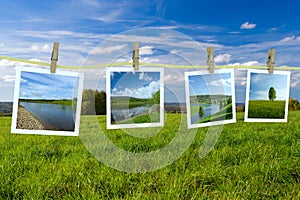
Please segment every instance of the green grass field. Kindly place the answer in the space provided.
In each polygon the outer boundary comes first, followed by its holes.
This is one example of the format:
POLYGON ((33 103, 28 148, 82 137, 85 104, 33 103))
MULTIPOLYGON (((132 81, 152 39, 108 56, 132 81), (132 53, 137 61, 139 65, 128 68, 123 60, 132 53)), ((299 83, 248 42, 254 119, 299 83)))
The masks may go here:
POLYGON ((251 100, 249 101, 248 118, 261 118, 280 119, 284 119, 285 111, 285 101, 276 101, 272 102, 267 100, 251 100))
MULTIPOLYGON (((193 123, 194 124, 205 123, 207 122, 220 121, 233 119, 232 108, 232 104, 229 104, 223 108, 218 112, 212 115, 199 120, 193 123)), ((199 109, 199 106, 192 106, 191 109, 191 116, 193 116, 198 113, 199 109)))
MULTIPOLYGON (((205 158, 198 158, 199 150, 208 128, 199 128, 196 137, 189 149, 176 161, 167 167, 153 172, 137 174, 122 172, 110 168, 100 163, 86 150, 79 137, 40 136, 30 135, 20 135, 10 134, 11 117, 0 117, 0 199, 6 199, 300 199, 300 111, 289 112, 289 123, 243 123, 243 113, 237 113, 237 123, 224 125, 222 133, 214 149, 205 158)), ((181 114, 167 114, 164 131, 150 138, 144 139, 132 137, 119 130, 110 130, 106 133, 112 141, 122 148, 137 152, 143 152, 157 149, 169 143, 176 134, 175 129, 180 122, 181 114)), ((99 116, 99 122, 101 126, 105 127, 106 116, 99 116)), ((83 120, 88 116, 82 116, 83 120)))
POLYGON ((153 113, 141 115, 128 119, 116 122, 115 124, 129 124, 146 123, 156 123, 160 122, 160 113, 155 112, 153 113))

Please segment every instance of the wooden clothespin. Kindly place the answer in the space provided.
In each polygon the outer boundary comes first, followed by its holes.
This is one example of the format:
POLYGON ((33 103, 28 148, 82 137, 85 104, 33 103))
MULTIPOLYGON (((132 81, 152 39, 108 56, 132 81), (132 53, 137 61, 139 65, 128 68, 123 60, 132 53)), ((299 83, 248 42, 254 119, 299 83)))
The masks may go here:
POLYGON ((139 70, 139 42, 133 42, 133 54, 132 58, 133 62, 133 66, 134 70, 139 70))
POLYGON ((209 73, 214 73, 214 47, 207 47, 207 62, 209 73))
POLYGON ((58 54, 59 44, 58 42, 54 42, 52 54, 51 59, 51 66, 50 71, 51 73, 55 73, 56 71, 56 66, 58 59, 58 54))
POLYGON ((270 74, 273 74, 275 63, 275 51, 276 53, 275 49, 270 50, 269 48, 268 52, 267 67, 270 74))

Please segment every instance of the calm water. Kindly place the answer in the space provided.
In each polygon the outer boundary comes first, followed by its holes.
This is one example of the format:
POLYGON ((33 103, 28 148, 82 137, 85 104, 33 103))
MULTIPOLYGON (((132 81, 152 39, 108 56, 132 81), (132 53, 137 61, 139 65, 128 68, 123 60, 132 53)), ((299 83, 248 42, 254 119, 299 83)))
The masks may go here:
POLYGON ((219 105, 203 104, 194 104, 191 106, 203 106, 204 110, 204 116, 200 118, 199 114, 197 113, 193 116, 191 118, 191 123, 195 123, 195 122, 199 121, 199 120, 214 114, 220 111, 220 107, 219 105))
POLYGON ((150 107, 144 106, 139 106, 141 107, 136 107, 128 109, 115 109, 111 110, 112 116, 112 117, 115 121, 119 121, 127 119, 140 115, 147 113, 149 112, 150 107))
POLYGON ((74 131, 75 125, 74 119, 73 116, 72 106, 68 106, 56 104, 39 103, 21 102, 20 104, 24 107, 30 112, 45 126, 47 130, 71 131, 74 131))

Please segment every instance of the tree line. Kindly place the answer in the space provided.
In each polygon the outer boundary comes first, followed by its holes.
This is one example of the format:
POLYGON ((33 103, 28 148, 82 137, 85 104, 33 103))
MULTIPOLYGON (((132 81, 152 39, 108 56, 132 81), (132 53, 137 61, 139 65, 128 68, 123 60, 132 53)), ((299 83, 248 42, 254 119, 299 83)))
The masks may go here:
POLYGON ((85 89, 83 92, 82 99, 82 103, 81 114, 86 115, 106 115, 106 93, 103 91, 94 90, 90 89, 85 89))
MULTIPOLYGON (((106 115, 106 93, 105 91, 101 91, 89 89, 86 89, 83 91, 82 100, 81 114, 86 115, 106 115)), ((153 93, 151 98, 148 100, 150 104, 159 104, 160 102, 160 91, 156 91, 158 92, 153 93)))

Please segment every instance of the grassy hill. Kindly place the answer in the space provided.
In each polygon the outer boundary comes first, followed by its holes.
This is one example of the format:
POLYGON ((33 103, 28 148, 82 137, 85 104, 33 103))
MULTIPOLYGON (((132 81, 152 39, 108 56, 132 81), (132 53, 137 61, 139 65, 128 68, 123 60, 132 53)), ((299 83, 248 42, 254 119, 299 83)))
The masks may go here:
MULTIPOLYGON (((243 113, 237 113, 237 123, 224 125, 222 133, 214 149, 205 158, 198 158, 199 150, 208 128, 200 128, 193 143, 183 156, 169 166, 154 172, 135 174, 125 173, 107 167, 99 162, 86 150, 79 137, 40 136, 28 135, 18 135, 10 134, 11 117, 0 117, 0 199, 137 199, 300 199, 300 111, 289 112, 289 123, 243 123, 243 113)), ((176 134, 173 130, 180 122, 181 114, 167 114, 164 131, 150 138, 145 139, 132 137, 119 130, 109 130, 106 134, 113 142, 123 149, 138 152, 143 152, 155 150, 169 143, 176 134)), ((105 128, 106 116, 99 116, 99 124, 105 128)), ((86 116, 82 116, 84 121, 86 116)))

